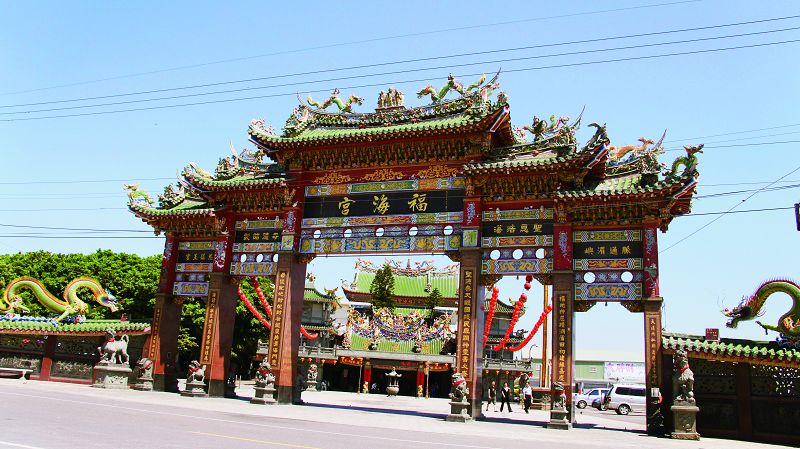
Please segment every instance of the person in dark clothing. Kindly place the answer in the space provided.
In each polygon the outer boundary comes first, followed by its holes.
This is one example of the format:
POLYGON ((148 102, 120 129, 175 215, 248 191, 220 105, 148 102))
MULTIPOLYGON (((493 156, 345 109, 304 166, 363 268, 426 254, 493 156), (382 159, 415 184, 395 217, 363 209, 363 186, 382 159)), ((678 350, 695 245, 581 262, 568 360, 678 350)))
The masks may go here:
POLYGON ((488 393, 488 398, 487 407, 486 411, 489 411, 489 405, 493 405, 493 411, 497 412, 496 407, 496 395, 497 393, 495 381, 492 381, 488 393))
POLYGON ((509 412, 513 412, 510 405, 511 398, 513 393, 507 382, 504 382, 504 386, 501 390, 501 407, 500 411, 503 411, 504 404, 507 404, 509 412))

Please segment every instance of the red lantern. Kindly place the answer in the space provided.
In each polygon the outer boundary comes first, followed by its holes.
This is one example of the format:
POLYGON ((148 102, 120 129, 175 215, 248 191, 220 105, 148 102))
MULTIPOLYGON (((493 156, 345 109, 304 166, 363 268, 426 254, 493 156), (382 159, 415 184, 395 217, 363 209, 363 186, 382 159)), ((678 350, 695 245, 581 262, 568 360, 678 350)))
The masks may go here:
POLYGON ((534 277, 530 274, 529 273, 526 277, 526 280, 528 283, 532 282, 533 278, 534 277))
POLYGON ((531 283, 527 282, 524 285, 525 290, 530 290, 531 286, 531 283))

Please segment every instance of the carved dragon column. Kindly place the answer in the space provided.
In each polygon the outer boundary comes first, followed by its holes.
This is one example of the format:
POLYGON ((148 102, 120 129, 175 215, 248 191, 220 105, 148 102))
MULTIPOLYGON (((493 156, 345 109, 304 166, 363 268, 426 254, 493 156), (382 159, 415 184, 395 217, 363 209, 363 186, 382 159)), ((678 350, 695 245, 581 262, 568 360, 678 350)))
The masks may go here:
POLYGON ((663 434, 663 417, 669 411, 662 411, 660 394, 659 389, 662 369, 661 362, 661 333, 662 329, 661 318, 662 299, 659 295, 658 262, 658 244, 657 240, 658 222, 654 220, 647 220, 643 225, 643 244, 644 248, 643 261, 645 273, 643 295, 643 304, 645 347, 645 361, 647 396, 647 431, 651 434, 663 434))
POLYGON ((226 220, 221 223, 223 228, 219 237, 214 242, 214 264, 210 275, 209 288, 206 304, 206 313, 204 322, 199 361, 202 365, 208 365, 206 375, 209 380, 209 386, 208 395, 214 397, 223 397, 225 393, 225 387, 233 340, 236 304, 238 300, 237 285, 229 274, 229 264, 234 231, 234 220, 226 220))
POLYGON ((151 333, 143 349, 142 357, 148 358, 154 361, 153 377, 155 390, 177 392, 176 359, 178 351, 177 347, 183 299, 172 295, 172 290, 175 279, 175 266, 177 259, 177 250, 178 242, 173 236, 167 235, 162 261, 159 284, 151 327, 151 333))
POLYGON ((572 258, 572 225, 566 221, 566 212, 557 208, 556 213, 557 222, 554 226, 554 244, 555 248, 553 278, 553 328, 551 355, 552 366, 551 375, 551 394, 553 402, 548 428, 570 429, 574 414, 572 399, 574 380, 573 365, 574 331, 573 327, 574 319, 574 306, 573 302, 574 288, 574 276, 572 258), (562 408, 560 415, 556 406, 560 392, 556 391, 556 382, 563 385, 565 398, 566 418, 562 408))
POLYGON ((479 283, 481 271, 481 249, 462 249, 460 255, 458 322, 456 370, 462 374, 467 383, 470 406, 470 415, 474 419, 481 417, 483 365, 482 358, 482 339, 485 322, 485 318, 482 312, 485 298, 485 290, 479 283))

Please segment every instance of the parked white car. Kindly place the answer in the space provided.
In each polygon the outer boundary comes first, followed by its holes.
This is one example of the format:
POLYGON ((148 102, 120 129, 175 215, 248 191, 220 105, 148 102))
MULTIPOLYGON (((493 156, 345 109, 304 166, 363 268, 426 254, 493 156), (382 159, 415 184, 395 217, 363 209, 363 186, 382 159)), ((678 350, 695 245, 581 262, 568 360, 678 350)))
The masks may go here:
POLYGON ((587 405, 592 404, 594 400, 598 399, 602 401, 604 395, 608 393, 611 390, 608 388, 597 388, 589 390, 587 393, 581 394, 577 393, 573 394, 573 402, 577 408, 582 409, 586 407, 587 405))
POLYGON ((608 409, 614 410, 621 415, 626 415, 633 411, 640 411, 644 412, 646 409, 646 386, 639 384, 615 384, 609 392, 607 401, 608 405, 608 409))

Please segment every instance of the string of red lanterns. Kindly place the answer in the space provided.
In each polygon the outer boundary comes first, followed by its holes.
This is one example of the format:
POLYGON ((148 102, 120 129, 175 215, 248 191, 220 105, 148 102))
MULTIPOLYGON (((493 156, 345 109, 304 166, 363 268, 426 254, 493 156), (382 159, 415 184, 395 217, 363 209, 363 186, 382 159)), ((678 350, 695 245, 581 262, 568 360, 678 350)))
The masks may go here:
POLYGON ((495 312, 497 302, 499 295, 499 287, 494 286, 492 291, 492 295, 490 300, 489 307, 487 314, 484 332, 483 345, 486 345, 491 328, 491 326, 495 312))
POLYGON ((547 316, 552 310, 552 305, 548 304, 543 311, 534 327, 527 337, 517 346, 507 349, 512 352, 515 352, 521 349, 529 343, 533 336, 537 333, 547 316))
MULTIPOLYGON (((503 349, 507 343, 512 333, 519 318, 520 312, 524 304, 527 300, 527 296, 524 292, 520 295, 519 299, 515 305, 510 322, 503 339, 498 344, 493 347, 494 351, 499 351, 503 349)), ((526 281, 524 285, 525 291, 530 290, 533 276, 529 274, 526 277, 526 281)))
POLYGON ((271 325, 255 307, 252 303, 246 296, 239 286, 238 291, 239 297, 251 313, 266 327, 271 330, 271 325))
MULTIPOLYGON (((261 303, 264 307, 268 314, 271 319, 272 317, 272 311, 266 298, 261 288, 257 278, 253 277, 250 279, 255 289, 261 303)), ((316 340, 319 336, 319 332, 312 334, 307 331, 301 323, 300 328, 301 333, 307 340, 316 340)))

